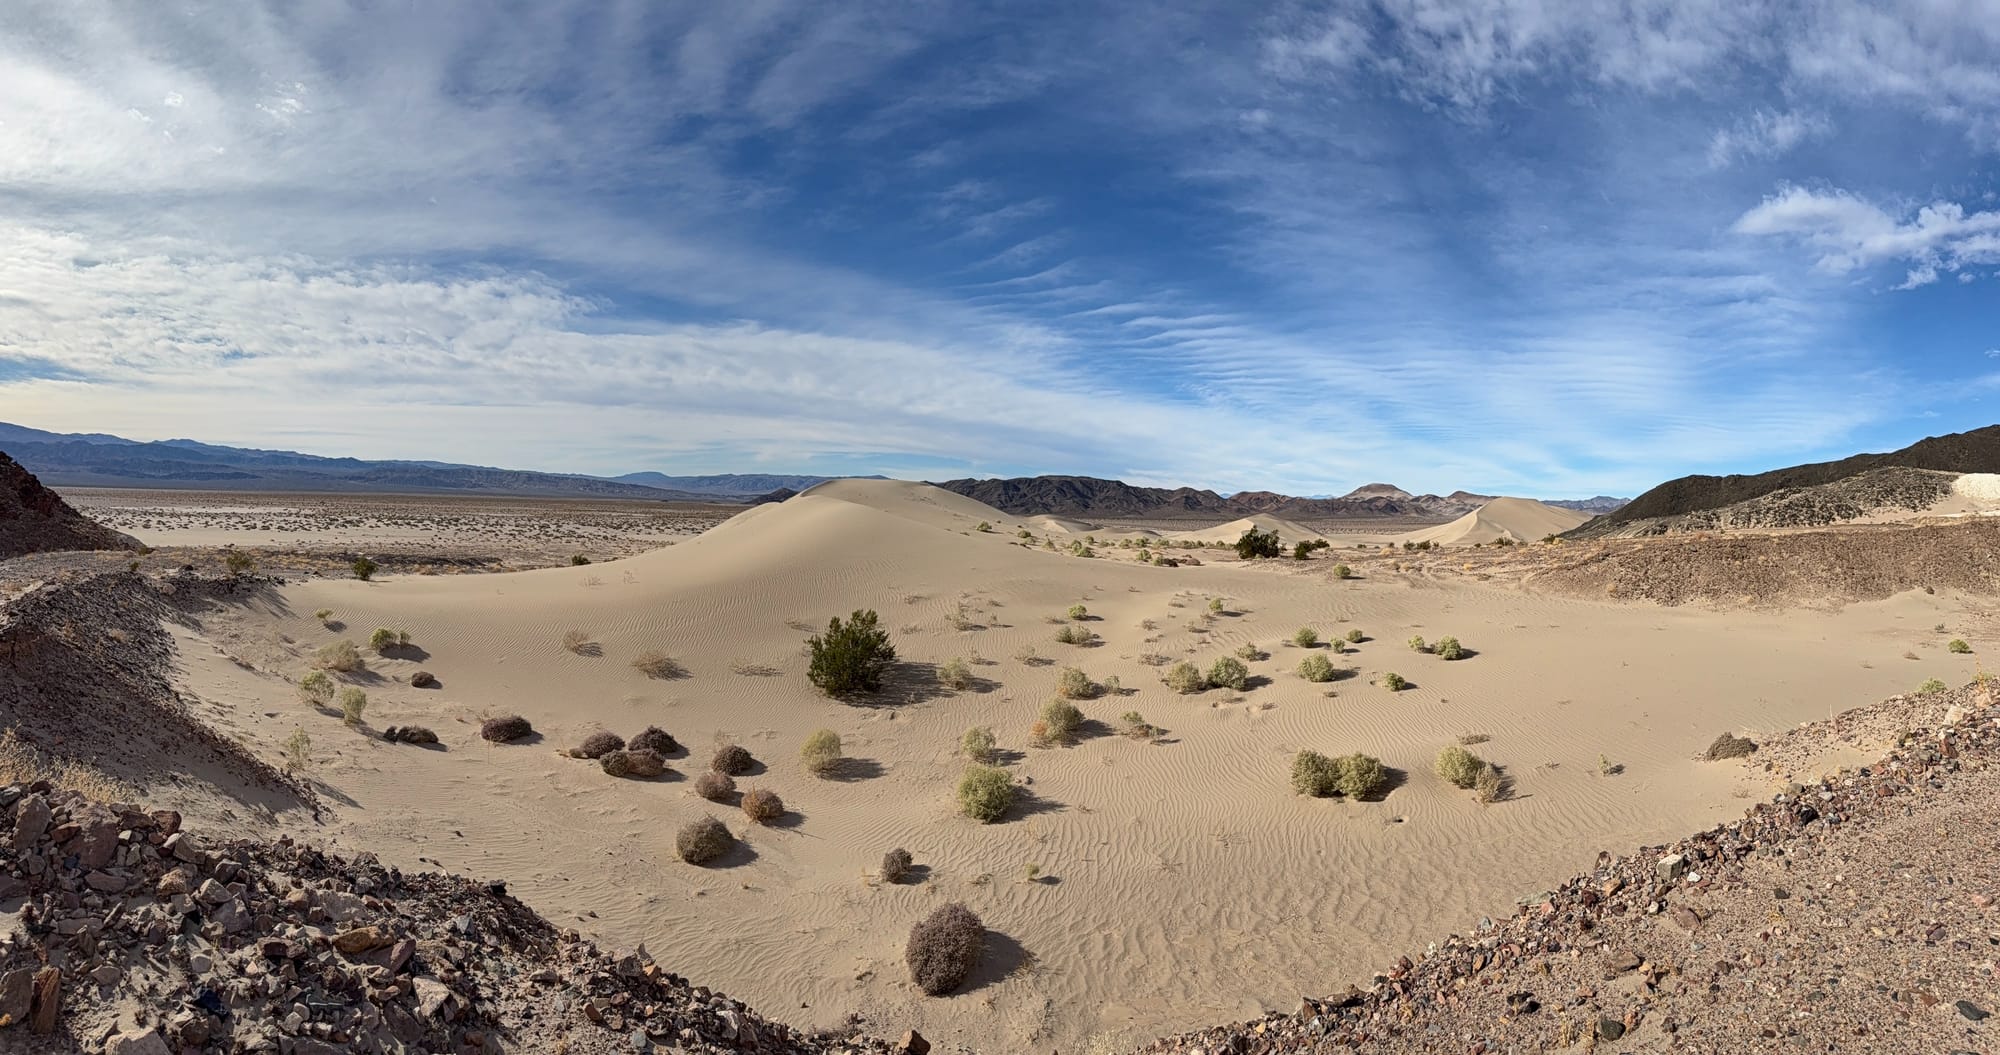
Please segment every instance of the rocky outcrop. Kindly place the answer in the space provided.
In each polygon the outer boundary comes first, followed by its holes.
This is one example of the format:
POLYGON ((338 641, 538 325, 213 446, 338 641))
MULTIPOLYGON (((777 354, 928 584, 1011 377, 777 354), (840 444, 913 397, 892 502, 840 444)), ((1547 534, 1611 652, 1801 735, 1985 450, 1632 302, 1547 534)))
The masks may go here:
POLYGON ((1868 470, 1829 483, 1812 486, 1782 488, 1765 495, 1718 508, 1671 516, 1627 519, 1600 516, 1566 535, 1571 538, 1639 537, 1688 532, 1728 530, 1768 530, 1828 526, 1873 517, 1914 517, 1949 497, 1959 474, 1901 467, 1888 467, 1868 470))
POLYGON ((5 453, 0 453, 0 560, 30 553, 71 550, 137 550, 141 545, 132 538, 102 526, 68 505, 63 499, 5 453))

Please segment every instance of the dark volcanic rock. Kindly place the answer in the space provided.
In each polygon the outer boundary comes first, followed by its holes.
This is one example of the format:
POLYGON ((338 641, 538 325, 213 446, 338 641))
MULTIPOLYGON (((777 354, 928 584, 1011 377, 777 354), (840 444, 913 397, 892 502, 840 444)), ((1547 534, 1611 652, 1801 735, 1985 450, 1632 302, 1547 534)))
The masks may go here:
POLYGON ((140 545, 136 540, 101 525, 75 510, 5 453, 0 453, 0 559, 38 552, 69 550, 137 550, 140 545))

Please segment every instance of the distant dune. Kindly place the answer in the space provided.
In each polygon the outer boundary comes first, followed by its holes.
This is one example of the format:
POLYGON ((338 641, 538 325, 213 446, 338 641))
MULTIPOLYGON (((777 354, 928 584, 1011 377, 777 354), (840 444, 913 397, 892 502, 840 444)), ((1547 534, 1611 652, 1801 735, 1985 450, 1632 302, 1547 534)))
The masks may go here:
POLYGON ((1528 542, 1573 529, 1589 520, 1588 514, 1527 499, 1513 498, 1498 498, 1447 524, 1399 536, 1396 541, 1429 542, 1435 545, 1467 545, 1488 543, 1504 538, 1517 542, 1528 542))

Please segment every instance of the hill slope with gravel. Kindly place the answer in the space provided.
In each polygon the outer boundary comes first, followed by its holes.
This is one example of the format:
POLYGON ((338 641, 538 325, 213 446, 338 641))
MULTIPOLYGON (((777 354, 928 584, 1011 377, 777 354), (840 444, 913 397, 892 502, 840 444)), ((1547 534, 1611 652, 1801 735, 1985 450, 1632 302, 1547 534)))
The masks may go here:
POLYGON ((138 541, 101 525, 71 507, 56 492, 43 485, 38 478, 5 453, 0 453, 0 560, 31 553, 73 550, 137 550, 138 541))

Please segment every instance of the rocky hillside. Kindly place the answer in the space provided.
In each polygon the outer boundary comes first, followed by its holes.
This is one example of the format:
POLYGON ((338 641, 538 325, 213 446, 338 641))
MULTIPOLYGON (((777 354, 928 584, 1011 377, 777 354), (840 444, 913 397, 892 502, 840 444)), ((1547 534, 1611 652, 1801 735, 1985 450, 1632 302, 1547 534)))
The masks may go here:
POLYGON ((1492 497, 1460 491, 1447 496, 1413 495, 1387 484, 1370 484, 1339 498, 1301 498, 1265 491, 1244 491, 1226 498, 1209 489, 1139 487, 1112 480, 1065 475, 1006 479, 960 479, 935 484, 1016 516, 1041 514, 1105 518, 1139 517, 1225 520, 1260 514, 1301 522, 1349 519, 1401 519, 1450 520, 1478 508, 1492 497))
POLYGON ((1829 483, 1802 487, 1787 487, 1730 505, 1672 516, 1623 519, 1611 516, 1600 517, 1569 533, 1570 538, 1639 537, 1691 531, 1734 530, 1764 530, 1826 526, 1884 514, 1918 514, 1949 497, 1958 473, 1898 467, 1883 467, 1864 471, 1829 483))
POLYGON ((1588 524, 1578 531, 1579 537, 1606 533, 1613 527, 1640 520, 1677 517, 1745 502, 1783 490, 1815 487, 1851 478, 1871 470, 1894 467, 1956 473, 2000 473, 2000 424, 1962 433, 1927 438, 1895 452, 1857 455, 1837 461, 1799 465, 1758 474, 1721 476, 1693 475, 1669 481, 1646 492, 1604 518, 1605 524, 1588 524))
POLYGON ((57 493, 44 486, 37 477, 5 453, 0 453, 0 560, 29 553, 71 550, 137 550, 138 541, 99 524, 69 506, 57 493))

